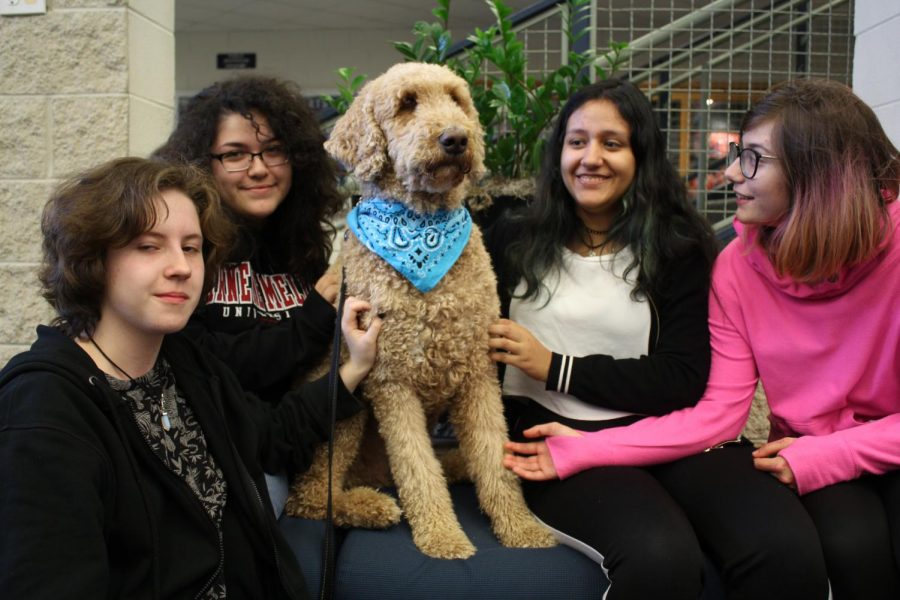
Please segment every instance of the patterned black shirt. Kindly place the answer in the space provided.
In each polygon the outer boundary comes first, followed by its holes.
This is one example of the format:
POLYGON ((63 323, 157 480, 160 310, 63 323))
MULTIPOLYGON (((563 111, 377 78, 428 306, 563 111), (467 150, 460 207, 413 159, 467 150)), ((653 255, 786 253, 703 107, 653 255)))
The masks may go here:
MULTIPOLYGON (((160 359, 147 374, 132 381, 117 379, 107 375, 110 386, 130 401, 136 423, 144 438, 154 453, 168 469, 185 482, 200 502, 204 510, 215 525, 221 540, 222 534, 222 519, 227 497, 227 486, 222 472, 209 450, 201 427, 193 411, 179 392, 169 366, 165 359, 160 359), (164 430, 160 399, 162 392, 170 425, 169 431, 164 430)), ((220 600, 226 598, 226 590, 224 572, 221 568, 202 597, 207 600, 220 600)))

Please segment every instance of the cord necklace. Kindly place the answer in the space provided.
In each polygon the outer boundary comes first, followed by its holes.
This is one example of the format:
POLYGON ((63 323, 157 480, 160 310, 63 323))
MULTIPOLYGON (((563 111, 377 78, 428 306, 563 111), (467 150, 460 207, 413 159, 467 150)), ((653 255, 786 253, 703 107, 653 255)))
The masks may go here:
POLYGON ((597 249, 602 247, 606 243, 605 239, 596 244, 592 244, 591 234, 599 236, 605 236, 608 232, 608 230, 597 230, 589 228, 582 221, 581 223, 583 230, 588 233, 586 240, 584 234, 579 228, 579 236, 580 240, 588 250, 586 257, 594 257, 599 256, 596 252, 597 249))
MULTIPOLYGON (((171 422, 169 416, 169 412, 165 400, 165 393, 169 378, 168 369, 159 376, 162 382, 159 389, 159 405, 161 416, 161 425, 165 431, 171 430, 171 422)), ((144 385, 141 381, 137 380, 130 375, 121 367, 110 358, 96 342, 91 335, 89 340, 92 344, 107 361, 116 369, 126 376, 131 384, 138 387, 144 391, 148 398, 152 401, 155 395, 151 389, 144 385)))

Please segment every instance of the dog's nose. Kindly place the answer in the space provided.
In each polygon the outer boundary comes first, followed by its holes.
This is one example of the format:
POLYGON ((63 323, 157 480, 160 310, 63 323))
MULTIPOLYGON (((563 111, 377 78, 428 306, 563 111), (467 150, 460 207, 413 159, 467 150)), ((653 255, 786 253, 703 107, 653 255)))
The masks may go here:
POLYGON ((439 142, 446 153, 452 155, 462 154, 466 149, 468 141, 467 135, 461 129, 448 129, 443 132, 439 138, 439 142))

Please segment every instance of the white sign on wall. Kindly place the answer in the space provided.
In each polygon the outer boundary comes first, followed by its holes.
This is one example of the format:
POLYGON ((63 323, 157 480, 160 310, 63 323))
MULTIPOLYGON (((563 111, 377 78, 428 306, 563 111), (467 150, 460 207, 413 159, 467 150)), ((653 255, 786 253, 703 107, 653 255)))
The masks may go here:
POLYGON ((46 0, 0 0, 0 15, 6 16, 21 15, 46 14, 46 0))

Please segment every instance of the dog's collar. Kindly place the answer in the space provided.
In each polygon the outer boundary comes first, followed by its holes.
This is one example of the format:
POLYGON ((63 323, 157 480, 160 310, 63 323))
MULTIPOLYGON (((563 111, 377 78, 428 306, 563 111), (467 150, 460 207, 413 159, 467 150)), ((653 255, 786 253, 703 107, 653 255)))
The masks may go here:
POLYGON ((420 292, 427 292, 434 288, 455 263, 468 242, 473 222, 464 206, 451 211, 443 209, 424 214, 418 213, 398 201, 375 198, 364 199, 348 213, 347 220, 348 227, 367 248, 376 253, 413 284, 420 292))

